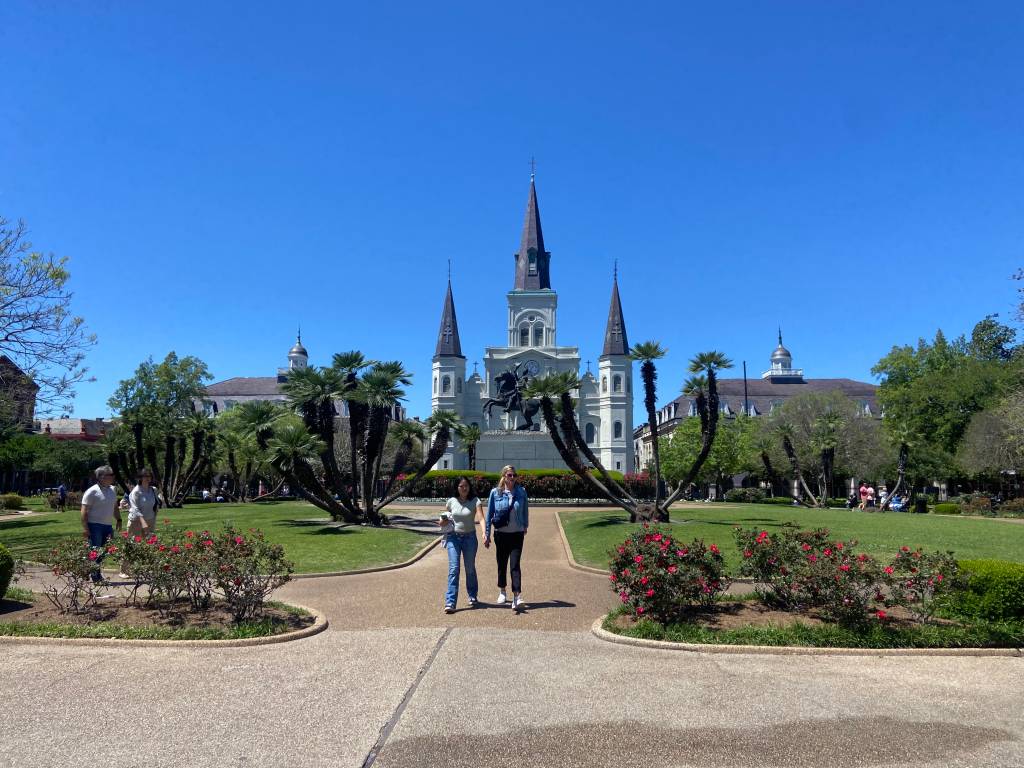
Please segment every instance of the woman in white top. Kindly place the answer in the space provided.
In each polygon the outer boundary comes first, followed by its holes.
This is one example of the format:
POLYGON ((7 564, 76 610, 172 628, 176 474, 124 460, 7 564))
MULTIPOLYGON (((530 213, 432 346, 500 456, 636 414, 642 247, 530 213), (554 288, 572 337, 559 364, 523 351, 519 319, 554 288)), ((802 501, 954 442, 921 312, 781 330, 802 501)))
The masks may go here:
POLYGON ((130 535, 141 535, 154 532, 156 525, 156 517, 159 504, 156 491, 151 485, 152 473, 146 467, 139 471, 137 479, 138 483, 131 491, 128 498, 130 511, 128 517, 128 531, 130 535))
POLYGON ((483 513, 482 502, 472 494, 470 482, 467 477, 460 477, 457 484, 457 495, 449 499, 446 504, 446 511, 440 515, 439 523, 445 535, 444 545, 447 549, 449 564, 448 581, 444 609, 445 613, 454 613, 457 601, 460 572, 460 558, 465 567, 468 602, 471 608, 476 607, 477 603, 478 583, 475 560, 478 547, 476 527, 482 519, 483 513))

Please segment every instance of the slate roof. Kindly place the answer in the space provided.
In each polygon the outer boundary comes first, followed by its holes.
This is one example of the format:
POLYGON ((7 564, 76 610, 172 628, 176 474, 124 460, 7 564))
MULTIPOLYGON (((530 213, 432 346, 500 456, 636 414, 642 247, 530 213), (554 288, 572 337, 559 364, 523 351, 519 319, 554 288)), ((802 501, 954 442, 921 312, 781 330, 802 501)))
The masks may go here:
POLYGON ((210 396, 227 396, 236 395, 259 396, 280 395, 280 385, 277 377, 235 377, 230 379, 212 384, 205 388, 206 394, 210 396))
POLYGON ((529 195, 519 250, 515 255, 515 290, 539 290, 551 288, 549 267, 550 255, 545 249, 534 180, 531 176, 529 195), (536 270, 531 274, 529 268, 529 252, 534 251, 536 262, 536 270))
POLYGON ((435 353, 435 357, 463 357, 461 347, 457 319, 450 280, 449 280, 445 297, 435 353))
POLYGON ((628 355, 629 347, 616 277, 613 281, 613 287, 607 324, 605 333, 602 357, 614 355, 628 355))

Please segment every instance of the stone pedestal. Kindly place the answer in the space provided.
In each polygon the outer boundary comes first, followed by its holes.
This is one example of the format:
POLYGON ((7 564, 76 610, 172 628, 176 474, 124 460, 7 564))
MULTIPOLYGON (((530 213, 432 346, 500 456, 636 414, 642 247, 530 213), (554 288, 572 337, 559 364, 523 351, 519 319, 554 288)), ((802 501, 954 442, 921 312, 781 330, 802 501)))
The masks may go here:
POLYGON ((499 472, 504 465, 511 465, 523 469, 567 468, 547 433, 543 432, 509 431, 493 431, 484 433, 476 447, 476 465, 478 470, 488 472, 499 472))

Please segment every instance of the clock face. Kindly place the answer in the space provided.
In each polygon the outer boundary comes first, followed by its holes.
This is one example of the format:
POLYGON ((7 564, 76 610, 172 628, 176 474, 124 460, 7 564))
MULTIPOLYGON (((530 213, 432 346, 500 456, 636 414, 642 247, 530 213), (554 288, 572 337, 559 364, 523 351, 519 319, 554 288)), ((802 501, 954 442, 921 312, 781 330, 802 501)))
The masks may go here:
POLYGON ((536 360, 530 359, 525 362, 525 368, 528 373, 532 376, 536 376, 540 371, 540 365, 536 360))

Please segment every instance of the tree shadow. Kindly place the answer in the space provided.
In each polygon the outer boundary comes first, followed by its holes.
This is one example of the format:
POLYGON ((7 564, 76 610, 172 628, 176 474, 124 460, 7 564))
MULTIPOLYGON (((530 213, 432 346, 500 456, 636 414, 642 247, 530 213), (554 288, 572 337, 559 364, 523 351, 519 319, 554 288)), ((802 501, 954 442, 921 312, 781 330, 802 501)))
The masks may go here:
POLYGON ((33 527, 41 525, 47 525, 52 523, 59 522, 59 518, 51 519, 19 519, 7 521, 0 519, 0 530, 7 531, 22 528, 33 527))
POLYGON ((281 520, 278 524, 293 528, 298 528, 314 529, 301 532, 313 535, 338 535, 354 533, 353 527, 347 524, 333 523, 320 520, 312 520, 292 519, 290 520, 281 520))
POLYGON ((583 527, 587 529, 609 527, 619 525, 629 525, 628 518, 609 515, 604 515, 601 518, 583 523, 583 527))

